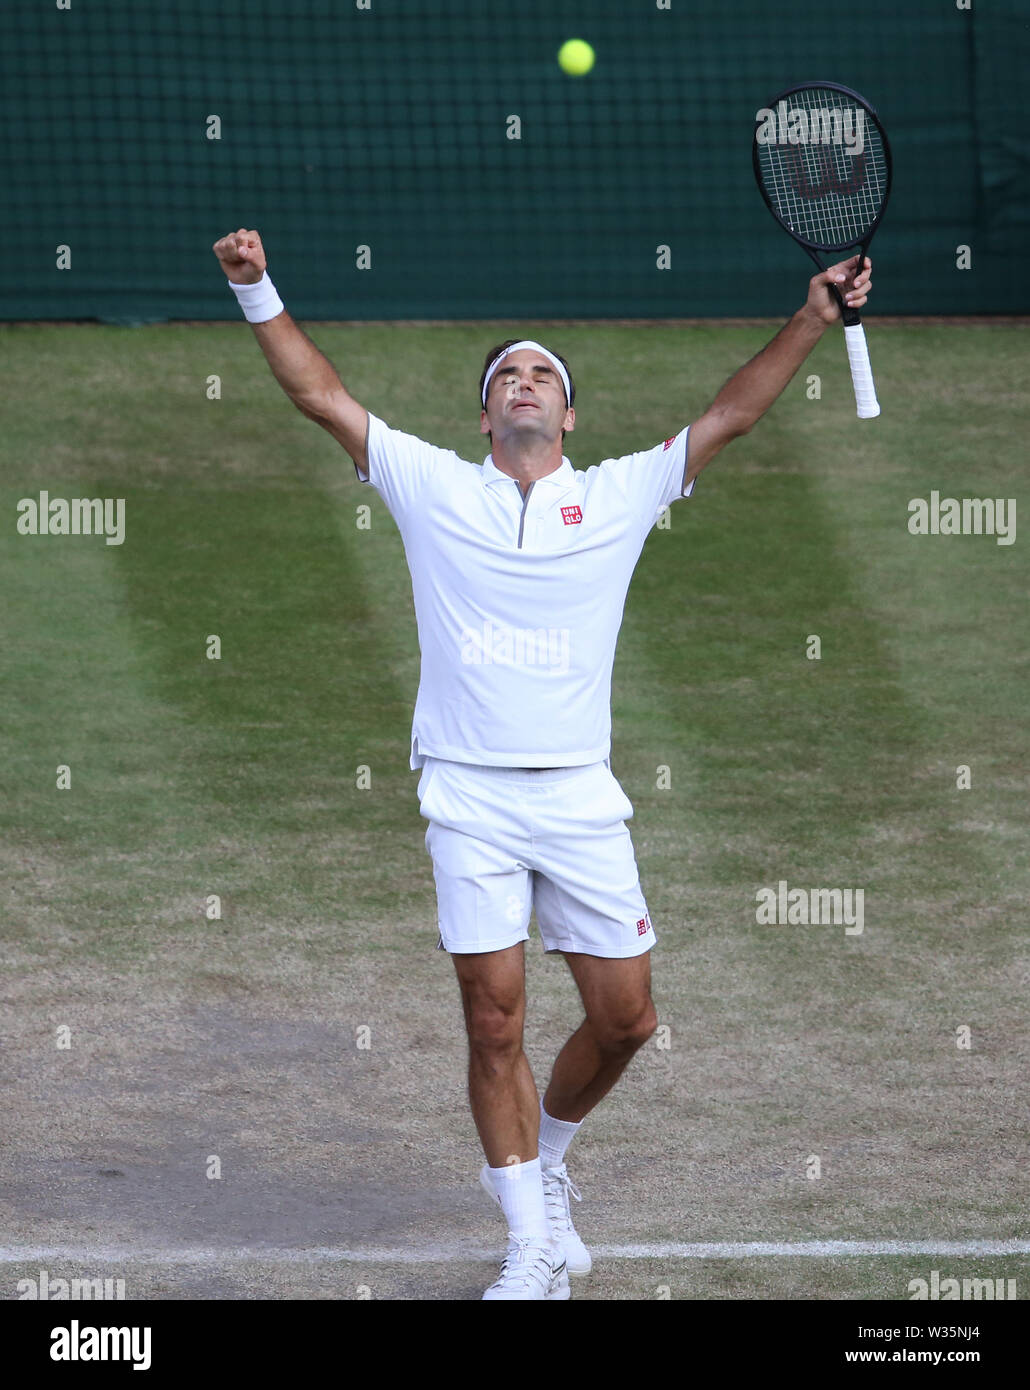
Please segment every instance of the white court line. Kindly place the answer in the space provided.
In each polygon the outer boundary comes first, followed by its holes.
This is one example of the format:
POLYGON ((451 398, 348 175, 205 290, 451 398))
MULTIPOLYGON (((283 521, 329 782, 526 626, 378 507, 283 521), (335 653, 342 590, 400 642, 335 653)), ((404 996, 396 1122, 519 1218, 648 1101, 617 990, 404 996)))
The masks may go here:
MULTIPOLYGON (((155 1248, 127 1246, 95 1247, 81 1246, 22 1246, 0 1247, 0 1264, 51 1262, 61 1260, 84 1265, 109 1264, 134 1264, 218 1266, 234 1263, 266 1263, 292 1265, 333 1263, 418 1265, 422 1264, 496 1260, 499 1251, 436 1245, 415 1249, 316 1247, 309 1248, 253 1247, 222 1248, 200 1247, 155 1248)), ((910 1241, 891 1240, 869 1241, 826 1240, 791 1243, 763 1242, 738 1242, 674 1243, 591 1246, 593 1256, 605 1259, 681 1259, 822 1258, 869 1256, 1014 1256, 1030 1254, 1030 1240, 973 1240, 958 1241, 934 1240, 910 1241)))

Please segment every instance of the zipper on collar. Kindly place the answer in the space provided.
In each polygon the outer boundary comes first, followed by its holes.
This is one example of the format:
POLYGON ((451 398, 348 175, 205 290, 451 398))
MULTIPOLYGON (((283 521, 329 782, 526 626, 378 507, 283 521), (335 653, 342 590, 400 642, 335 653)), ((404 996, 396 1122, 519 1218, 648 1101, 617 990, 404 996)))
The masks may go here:
MULTIPOLYGON (((535 484, 535 479, 530 485, 524 497, 520 519, 517 548, 521 549, 523 544, 524 526, 525 517, 529 499, 535 484)), ((521 496, 521 488, 516 478, 515 485, 519 490, 521 496)))

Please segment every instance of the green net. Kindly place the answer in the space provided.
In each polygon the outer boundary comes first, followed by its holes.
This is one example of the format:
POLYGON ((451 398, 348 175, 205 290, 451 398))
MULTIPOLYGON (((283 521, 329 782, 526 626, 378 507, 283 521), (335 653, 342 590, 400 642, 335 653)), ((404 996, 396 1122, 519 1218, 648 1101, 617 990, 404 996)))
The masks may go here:
POLYGON ((1027 312, 1030 305, 1025 249, 1030 207, 1021 95, 1030 66, 1030 8, 1025 0, 996 0, 961 10, 953 0, 879 0, 833 9, 796 0, 524 0, 510 7, 473 0, 253 0, 245 4, 8 0, 0 18, 5 209, 0 264, 0 315, 6 318, 141 320, 237 316, 210 249, 215 238, 242 225, 260 230, 281 295, 297 317, 358 319, 780 315, 795 307, 811 263, 771 220, 752 181, 750 146, 756 111, 775 92, 798 80, 828 78, 857 88, 879 109, 896 157, 893 200, 873 248, 879 313, 1027 312), (575 35, 591 42, 597 61, 589 75, 568 77, 555 60, 561 42, 575 35))

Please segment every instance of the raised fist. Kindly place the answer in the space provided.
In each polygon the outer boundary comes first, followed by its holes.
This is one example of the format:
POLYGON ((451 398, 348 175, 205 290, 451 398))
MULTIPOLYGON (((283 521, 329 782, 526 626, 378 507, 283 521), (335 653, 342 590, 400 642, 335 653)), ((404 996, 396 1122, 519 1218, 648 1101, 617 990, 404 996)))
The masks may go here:
POLYGON ((266 258, 259 234, 254 230, 240 228, 237 232, 228 234, 215 242, 212 249, 219 260, 228 279, 239 284, 255 283, 260 280, 266 269, 266 258))

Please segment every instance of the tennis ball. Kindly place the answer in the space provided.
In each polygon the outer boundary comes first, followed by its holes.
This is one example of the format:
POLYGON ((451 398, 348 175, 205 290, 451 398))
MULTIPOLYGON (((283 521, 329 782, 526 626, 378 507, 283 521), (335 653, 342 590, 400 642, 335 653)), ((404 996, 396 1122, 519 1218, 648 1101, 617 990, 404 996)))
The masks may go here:
POLYGON ((573 38, 566 41, 561 47, 558 54, 558 62, 563 71, 570 75, 579 76, 584 75, 592 69, 595 61, 594 49, 585 40, 573 38))

